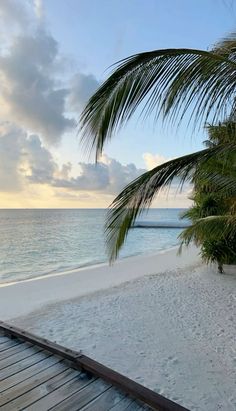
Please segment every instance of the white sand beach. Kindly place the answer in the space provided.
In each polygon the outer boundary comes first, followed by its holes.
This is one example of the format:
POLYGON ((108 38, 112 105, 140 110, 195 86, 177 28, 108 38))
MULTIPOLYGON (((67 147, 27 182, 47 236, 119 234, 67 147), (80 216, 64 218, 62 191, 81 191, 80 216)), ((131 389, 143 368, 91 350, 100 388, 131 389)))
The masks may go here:
POLYGON ((114 266, 101 265, 66 273, 0 287, 0 316, 2 320, 11 322, 28 330, 74 349, 81 350, 88 355, 194 411, 236 411, 236 332, 235 324, 236 302, 236 275, 218 275, 213 268, 207 268, 201 264, 196 248, 192 247, 182 253, 181 257, 176 256, 176 248, 155 255, 134 257, 117 262, 114 266))
POLYGON ((178 247, 152 254, 142 255, 118 260, 114 265, 102 264, 95 265, 71 271, 63 272, 58 273, 8 284, 4 283, 0 284, 0 307, 1 319, 5 321, 15 317, 25 315, 41 308, 45 307, 45 305, 80 297, 116 286, 128 281, 135 280, 146 275, 159 274, 176 268, 183 269, 191 265, 199 262, 198 251, 195 247, 190 248, 180 257, 177 253, 178 247))

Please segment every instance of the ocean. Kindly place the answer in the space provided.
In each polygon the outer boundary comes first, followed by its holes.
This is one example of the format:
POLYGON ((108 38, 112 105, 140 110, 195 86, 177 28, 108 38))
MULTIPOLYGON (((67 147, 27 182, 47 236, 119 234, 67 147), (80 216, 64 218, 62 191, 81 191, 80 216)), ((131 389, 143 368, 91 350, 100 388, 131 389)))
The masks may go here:
MULTIPOLYGON (((0 210, 0 283, 18 281, 59 272, 63 272, 89 265, 100 263, 107 261, 103 229, 106 210, 102 209, 23 209, 18 210, 0 210)), ((151 253, 170 248, 179 244, 178 236, 182 229, 178 228, 135 228, 130 231, 125 245, 120 254, 120 258, 137 255, 151 253)), ((183 209, 151 209, 140 218, 143 221, 173 222, 174 224, 179 222, 179 216, 183 209)))

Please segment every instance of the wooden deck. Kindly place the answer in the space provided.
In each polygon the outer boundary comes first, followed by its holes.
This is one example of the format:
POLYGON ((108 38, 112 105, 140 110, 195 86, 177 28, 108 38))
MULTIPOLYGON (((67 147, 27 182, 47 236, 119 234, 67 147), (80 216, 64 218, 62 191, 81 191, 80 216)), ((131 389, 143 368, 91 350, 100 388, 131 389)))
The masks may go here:
POLYGON ((147 410, 170 411, 188 411, 187 409, 167 399, 78 352, 66 348, 4 323, 0 322, 0 410, 5 411, 23 410, 36 411, 44 411, 48 410, 59 411, 73 411, 77 410, 88 411, 138 411, 147 410))

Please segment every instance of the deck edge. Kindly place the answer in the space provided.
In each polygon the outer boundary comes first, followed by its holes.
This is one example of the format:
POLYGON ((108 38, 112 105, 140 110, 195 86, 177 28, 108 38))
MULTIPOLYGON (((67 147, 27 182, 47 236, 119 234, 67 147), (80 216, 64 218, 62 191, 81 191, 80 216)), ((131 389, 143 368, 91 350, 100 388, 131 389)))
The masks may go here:
POLYGON ((0 333, 11 338, 16 338, 30 342, 43 348, 46 350, 67 360, 71 363, 71 367, 91 373, 101 378, 110 383, 135 399, 139 400, 153 408, 154 410, 161 411, 191 411, 186 408, 174 402, 151 390, 104 365, 78 351, 72 350, 44 338, 39 337, 29 332, 1 321, 0 322, 0 333))

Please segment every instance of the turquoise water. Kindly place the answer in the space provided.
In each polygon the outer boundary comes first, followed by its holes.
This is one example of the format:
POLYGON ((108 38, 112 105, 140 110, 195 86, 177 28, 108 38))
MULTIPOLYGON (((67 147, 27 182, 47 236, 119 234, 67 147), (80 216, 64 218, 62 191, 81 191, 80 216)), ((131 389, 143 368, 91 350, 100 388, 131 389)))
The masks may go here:
MULTIPOLYGON (((0 210, 0 283, 12 281, 16 281, 48 274, 53 272, 64 271, 84 266, 107 261, 104 243, 103 227, 106 210, 98 209, 50 209, 46 210, 32 209, 25 210, 0 210)), ((182 229, 134 228, 130 233, 120 256, 121 258, 139 254, 151 253, 156 251, 170 248, 178 244, 178 236, 182 229)), ((151 209, 148 213, 142 216, 142 220, 159 221, 178 221, 181 209, 151 209)))

